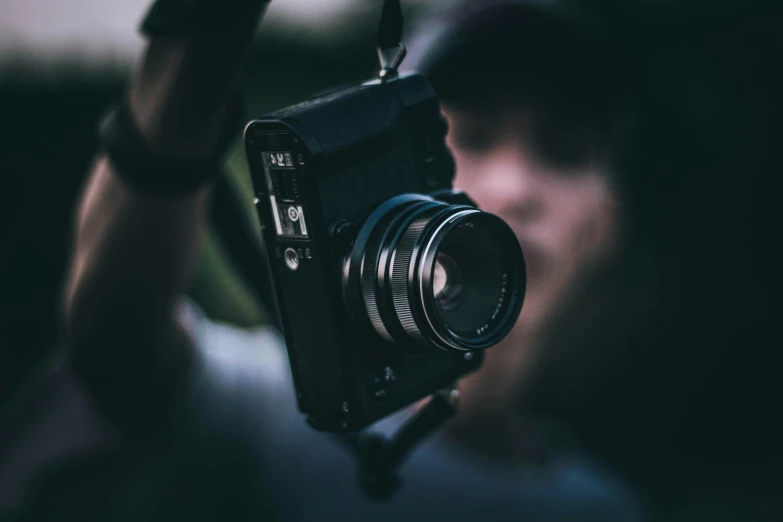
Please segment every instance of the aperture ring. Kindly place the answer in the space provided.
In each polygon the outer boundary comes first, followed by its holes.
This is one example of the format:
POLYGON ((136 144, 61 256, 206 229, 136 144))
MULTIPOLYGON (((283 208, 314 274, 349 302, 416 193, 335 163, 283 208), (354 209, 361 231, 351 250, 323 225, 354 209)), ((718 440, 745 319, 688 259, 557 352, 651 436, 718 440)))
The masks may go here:
POLYGON ((422 340, 423 336, 415 320, 409 293, 409 279, 413 270, 411 263, 412 258, 423 231, 432 218, 431 213, 426 213, 413 222, 407 229, 400 240, 393 255, 391 281, 392 298, 399 322, 408 335, 417 340, 422 340))
POLYGON ((372 224, 371 229, 367 231, 367 240, 358 246, 362 249, 361 259, 357 264, 360 274, 361 293, 367 317, 375 331, 387 342, 399 342, 405 337, 405 333, 397 323, 393 313, 393 306, 387 306, 386 302, 391 291, 386 275, 391 269, 390 256, 390 245, 396 243, 395 237, 399 237, 413 214, 425 207, 437 205, 432 199, 421 197, 400 199, 401 204, 389 208, 388 212, 372 224))

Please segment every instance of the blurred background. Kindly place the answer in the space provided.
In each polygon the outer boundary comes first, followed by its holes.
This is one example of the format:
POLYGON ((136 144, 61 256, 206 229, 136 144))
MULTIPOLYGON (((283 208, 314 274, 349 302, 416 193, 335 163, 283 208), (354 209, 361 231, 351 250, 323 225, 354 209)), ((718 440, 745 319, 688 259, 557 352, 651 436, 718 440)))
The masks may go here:
MULTIPOLYGON (((531 406, 571 416, 623 464, 634 458, 658 471, 664 487, 676 459, 687 460, 665 447, 672 430, 692 431, 683 451, 704 447, 710 464, 742 479, 755 463, 769 463, 779 477, 778 440, 758 419, 770 417, 766 401, 779 397, 778 378, 760 379, 758 366, 771 373, 773 365, 764 363, 770 345, 756 325, 771 309, 759 296, 767 287, 750 237, 775 221, 763 214, 779 204, 757 204, 756 194, 778 198, 767 186, 773 167, 765 154, 778 149, 779 120, 766 101, 779 98, 779 82, 773 79, 782 50, 778 23, 760 11, 764 2, 747 2, 747 11, 759 10, 725 36, 714 10, 701 8, 710 2, 693 0, 690 15, 673 16, 664 7, 676 4, 670 0, 581 1, 625 34, 655 26, 651 33, 636 35, 631 63, 640 49, 652 56, 637 78, 636 104, 644 124, 633 138, 645 147, 619 146, 632 161, 627 168, 635 230, 647 234, 636 250, 626 273, 634 276, 647 265, 660 269, 649 281, 667 283, 670 294, 648 296, 619 277, 615 296, 588 285, 565 313, 569 328, 552 341, 551 360, 569 361, 569 371, 555 376, 542 372, 532 383, 554 399, 531 406), (639 324, 621 319, 638 311, 628 304, 631 294, 662 301, 658 316, 645 312, 639 324), (654 6, 668 23, 662 31, 645 14, 643 24, 625 23, 634 6, 654 6), (661 413, 682 405, 693 425, 677 427, 661 413), (616 364, 599 375, 589 363, 603 352, 616 364), (603 329, 640 331, 630 344, 621 331, 607 342, 603 329), (692 378, 705 366, 719 367, 709 382, 692 378), (691 400, 702 389, 704 400, 687 413, 685 397, 691 400), (612 307, 595 306, 594 295, 606 296, 612 307), (660 414, 659 431, 649 429, 649 418, 660 414), (731 471, 731 453, 746 467, 731 471), (733 410, 727 424, 725 409, 733 410)), ((144 43, 136 30, 151 0, 0 0, 0 196, 0 314, 0 425, 19 408, 48 354, 56 350, 61 283, 68 261, 74 207, 98 145, 96 128, 103 112, 120 98, 144 43)), ((375 41, 382 0, 274 0, 254 41, 241 83, 248 121, 336 85, 356 83, 373 77, 378 69, 375 41)), ((188 294, 213 319, 247 327, 271 323, 269 313, 229 253, 227 238, 212 227, 188 294)), ((228 162, 228 176, 238 195, 239 217, 256 233, 249 175, 239 135, 228 162)), ((422 21, 456 0, 402 0, 408 43, 422 21)), ((695 466, 707 475, 714 470, 694 458, 695 466)))

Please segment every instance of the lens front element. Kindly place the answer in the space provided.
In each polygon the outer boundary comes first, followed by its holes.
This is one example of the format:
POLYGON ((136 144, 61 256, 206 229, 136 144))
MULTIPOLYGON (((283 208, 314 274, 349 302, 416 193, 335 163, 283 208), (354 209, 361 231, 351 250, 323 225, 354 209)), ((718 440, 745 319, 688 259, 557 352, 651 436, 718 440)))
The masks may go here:
POLYGON ((463 337, 475 337, 490 322, 496 318, 494 314, 502 309, 508 289, 508 267, 504 266, 503 246, 497 234, 487 227, 468 221, 452 229, 443 239, 439 246, 431 278, 431 291, 434 308, 441 322, 452 332, 463 337))

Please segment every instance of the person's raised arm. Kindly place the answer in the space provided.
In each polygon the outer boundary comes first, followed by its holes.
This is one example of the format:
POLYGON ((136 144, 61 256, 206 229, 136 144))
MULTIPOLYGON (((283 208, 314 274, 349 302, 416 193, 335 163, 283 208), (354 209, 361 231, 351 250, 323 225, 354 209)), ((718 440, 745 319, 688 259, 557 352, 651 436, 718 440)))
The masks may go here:
MULTIPOLYGON (((150 174, 113 164, 112 158, 102 154, 95 162, 76 216, 75 245, 64 298, 65 323, 73 367, 108 415, 123 423, 136 424, 151 420, 155 403, 161 405, 177 388, 192 358, 190 341, 177 316, 177 304, 194 264, 207 215, 210 192, 209 184, 187 194, 173 197, 151 193, 128 182, 138 175, 150 174)), ((170 18, 165 5, 158 5, 153 11, 150 42, 126 95, 129 119, 147 148, 157 157, 195 163, 209 157, 218 145, 245 52, 268 0, 196 0, 184 16, 170 18)), ((163 3, 173 6, 186 3, 174 0, 163 3)), ((165 169, 153 174, 165 178, 165 169)))

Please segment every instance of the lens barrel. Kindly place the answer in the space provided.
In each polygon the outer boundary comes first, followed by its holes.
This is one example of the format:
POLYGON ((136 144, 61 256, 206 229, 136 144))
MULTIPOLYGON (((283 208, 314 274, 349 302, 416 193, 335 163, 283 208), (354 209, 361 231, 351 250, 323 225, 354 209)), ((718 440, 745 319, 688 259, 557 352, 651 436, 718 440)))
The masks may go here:
POLYGON ((506 336, 518 318, 524 297, 526 280, 525 261, 518 240, 508 225, 499 218, 469 206, 447 204, 419 194, 407 194, 387 200, 372 212, 361 227, 351 252, 345 259, 343 278, 344 297, 354 316, 368 323, 383 339, 412 352, 422 346, 457 352, 481 350, 494 345, 506 336))

